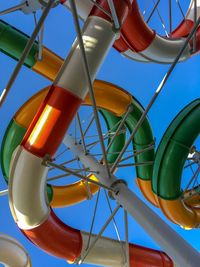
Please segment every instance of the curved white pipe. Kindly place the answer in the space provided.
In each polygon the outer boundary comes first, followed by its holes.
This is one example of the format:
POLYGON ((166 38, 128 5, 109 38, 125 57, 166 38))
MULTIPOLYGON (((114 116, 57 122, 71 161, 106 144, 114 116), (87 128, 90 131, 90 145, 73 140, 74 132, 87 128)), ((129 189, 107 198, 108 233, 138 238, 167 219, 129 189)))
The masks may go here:
POLYGON ((7 235, 3 234, 0 234, 0 263, 4 264, 4 266, 11 267, 31 267, 31 261, 29 256, 21 244, 16 240, 7 235))

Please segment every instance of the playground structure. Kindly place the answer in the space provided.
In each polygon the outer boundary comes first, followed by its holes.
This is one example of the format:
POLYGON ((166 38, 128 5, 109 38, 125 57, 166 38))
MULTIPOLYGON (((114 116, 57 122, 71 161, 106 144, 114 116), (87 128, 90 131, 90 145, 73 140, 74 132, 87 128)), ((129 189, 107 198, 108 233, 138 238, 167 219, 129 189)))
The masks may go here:
MULTIPOLYGON (((114 47, 133 59, 166 63, 172 63, 173 68, 178 61, 185 60, 199 51, 198 29, 196 34, 195 53, 193 48, 194 42, 189 40, 194 30, 194 20, 190 20, 196 14, 198 20, 198 13, 194 11, 194 1, 191 1, 185 20, 171 35, 171 39, 161 38, 147 27, 140 28, 139 37, 149 36, 148 43, 144 43, 144 48, 134 47, 133 42, 139 38, 129 39, 131 24, 131 32, 138 30, 136 22, 141 24, 136 0, 132 4, 133 8, 128 14, 128 1, 124 1, 122 6, 116 1, 115 6, 119 22, 122 26, 120 38, 115 42, 115 36, 110 19, 98 6, 94 6, 91 12, 83 9, 78 0, 78 13, 83 10, 81 18, 86 21, 83 30, 83 39, 86 43, 82 43, 80 34, 69 55, 62 66, 63 60, 47 48, 42 48, 42 60, 35 60, 39 45, 35 43, 25 62, 26 66, 54 81, 51 87, 42 91, 30 99, 15 115, 8 128, 4 137, 1 160, 4 176, 9 183, 10 206, 14 218, 19 227, 32 242, 49 253, 67 259, 72 262, 81 262, 85 256, 84 249, 81 244, 85 244, 90 233, 82 233, 63 225, 50 208, 45 193, 48 166, 60 168, 52 160, 57 149, 63 141, 88 169, 97 170, 97 175, 89 174, 87 180, 92 194, 99 190, 97 186, 104 186, 117 201, 136 219, 141 222, 142 216, 151 217, 152 223, 148 231, 170 256, 176 262, 183 266, 198 266, 199 256, 191 247, 177 236, 155 216, 139 202, 122 181, 117 179, 114 172, 127 146, 124 134, 116 135, 115 139, 108 141, 109 151, 114 151, 114 157, 105 156, 102 160, 104 165, 100 164, 83 149, 75 140, 65 133, 80 105, 84 100, 86 105, 95 106, 94 111, 98 123, 97 109, 100 108, 109 130, 113 128, 117 122, 124 121, 115 131, 119 132, 125 126, 130 132, 130 139, 136 152, 142 148, 148 151, 135 156, 137 179, 137 183, 146 198, 153 204, 160 207, 164 213, 169 219, 185 228, 193 228, 199 226, 198 193, 184 201, 185 196, 193 192, 194 188, 182 193, 180 187, 182 169, 192 146, 199 133, 198 121, 199 113, 199 98, 181 111, 166 131, 157 152, 154 165, 141 166, 143 162, 154 161, 154 141, 150 126, 146 115, 147 111, 127 92, 114 85, 98 80, 94 82, 94 91, 90 90, 90 98, 86 96, 101 64, 110 46, 114 43, 114 47), (93 55, 90 51, 90 46, 84 36, 89 36, 98 40, 97 45, 92 46, 93 55), (173 167, 175 155, 179 155, 179 170, 173 167), (129 52, 119 49, 119 44, 128 45, 129 52), (80 62, 83 54, 85 62, 87 76, 80 62), (175 249, 172 243, 175 237, 181 246, 175 249), (167 180, 166 173, 174 170, 171 180, 167 180), (156 222, 160 224, 159 230, 154 230, 152 225, 156 222), (34 177, 41 177, 33 187, 34 177), (141 212, 133 208, 133 200, 141 212), (50 240, 43 232, 51 232, 50 240), (192 120, 192 126, 189 132, 186 131, 192 120), (169 235, 165 233, 161 241, 159 236, 166 231, 169 235), (80 79, 71 79, 78 74, 80 79), (180 255, 182 250, 187 251, 184 255, 180 255), (168 50, 168 55, 160 53, 168 50), (69 242, 71 235, 74 243, 69 242), (57 240, 53 246, 51 240, 57 240), (188 31, 187 23, 191 26, 188 31), (105 29, 100 33, 99 28, 105 29), (180 38, 173 41, 173 37, 180 38), (63 235, 66 242, 63 244, 63 235), (27 172, 30 176, 27 180, 27 172), (63 111, 58 114, 57 110, 63 111)), ((58 187, 48 186, 48 196, 53 207, 70 205, 88 198, 88 193, 85 189, 86 184, 81 181, 74 185, 58 187)), ((25 44, 30 39, 21 32, 1 21, 4 37, 7 41, 1 48, 5 53, 16 59, 20 59, 25 44), (19 42, 11 42, 17 38, 19 42), (16 43, 23 44, 17 47, 16 43), (12 48, 8 45, 9 41, 12 48)), ((107 266, 116 266, 116 262, 121 262, 119 266, 123 266, 123 255, 113 249, 115 241, 101 238, 99 242, 109 249, 108 256, 103 263, 97 254, 100 250, 97 244, 86 258, 85 262, 107 266), (109 256, 114 260, 110 263, 109 256)), ((129 266, 135 266, 131 256, 133 245, 129 245, 129 266)), ((102 2, 104 10, 109 11, 109 4, 102 2)), ((71 0, 73 14, 76 20, 76 9, 71 0)), ((169 260, 166 256, 166 264, 174 264, 169 260)), ((142 226, 147 230, 147 225, 143 221, 142 226)), ((92 236, 94 244, 97 237, 92 236)), ((78 31, 78 23, 75 19, 78 31)), ((103 150, 105 149, 102 141, 103 150)))

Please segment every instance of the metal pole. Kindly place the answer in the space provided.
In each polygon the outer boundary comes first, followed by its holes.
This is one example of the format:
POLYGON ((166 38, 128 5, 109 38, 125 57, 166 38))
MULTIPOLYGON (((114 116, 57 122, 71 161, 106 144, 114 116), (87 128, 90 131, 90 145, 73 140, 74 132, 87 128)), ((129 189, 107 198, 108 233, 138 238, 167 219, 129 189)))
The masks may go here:
POLYGON ((44 10, 33 32, 29 40, 26 45, 22 54, 8 82, 6 87, 3 91, 0 97, 0 107, 1 107, 6 98, 6 97, 10 90, 21 68, 24 63, 25 60, 31 49, 38 34, 49 12, 55 1, 56 0, 49 0, 48 4, 44 10))
POLYGON ((58 169, 63 171, 67 173, 70 173, 75 176, 81 179, 94 184, 100 187, 104 188, 108 190, 113 191, 113 189, 96 181, 86 177, 82 175, 77 172, 73 171, 70 169, 57 164, 51 162, 51 161, 44 159, 44 164, 48 165, 46 166, 51 166, 58 169))
POLYGON ((20 11, 22 8, 26 6, 26 5, 25 1, 24 3, 22 3, 18 5, 12 7, 2 11, 0 11, 0 16, 3 15, 11 13, 16 11, 20 11))
POLYGON ((70 149, 76 156, 78 156, 85 167, 89 166, 94 169, 99 170, 96 176, 100 182, 104 184, 108 187, 112 187, 114 191, 113 197, 117 200, 119 204, 123 206, 129 213, 144 229, 155 241, 172 259, 176 264, 181 267, 199 267, 200 255, 194 248, 169 226, 153 211, 130 190, 125 184, 121 183, 117 183, 117 178, 111 173, 111 179, 106 175, 106 171, 105 166, 101 164, 94 158, 90 155, 85 155, 83 149, 81 145, 74 145, 74 139, 70 136, 66 135, 63 141, 70 149))

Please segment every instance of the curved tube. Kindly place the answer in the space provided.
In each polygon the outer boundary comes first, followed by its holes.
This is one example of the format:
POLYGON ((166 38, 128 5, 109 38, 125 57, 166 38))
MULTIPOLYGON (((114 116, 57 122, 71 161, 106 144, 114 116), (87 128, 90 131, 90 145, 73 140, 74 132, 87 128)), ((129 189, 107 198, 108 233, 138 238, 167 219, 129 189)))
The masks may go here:
POLYGON ((199 134, 200 130, 199 120, 200 114, 200 99, 197 99, 184 108, 176 117, 172 122, 166 131, 161 141, 158 149, 156 155, 153 172, 153 191, 158 197, 159 205, 164 213, 169 219, 185 228, 193 228, 198 227, 200 220, 200 210, 195 207, 195 202, 193 207, 189 206, 186 201, 184 203, 184 196, 181 187, 181 183, 182 171, 189 152, 190 148, 199 134))
MULTIPOLYGON (((49 86, 33 96, 20 108, 14 116, 9 125, 4 136, 1 148, 1 163, 2 171, 7 182, 8 182, 10 161, 13 153, 16 148, 21 142, 40 105, 49 91, 49 86)), ((131 101, 131 96, 126 92, 113 84, 97 80, 94 83, 94 91, 98 108, 105 109, 101 111, 109 130, 110 129, 116 130, 112 127, 121 119, 120 115, 126 111, 131 101)), ((88 195, 84 181, 81 181, 65 186, 58 186, 48 185, 48 198, 50 201, 52 207, 61 207, 74 204, 87 199, 88 195)), ((110 146, 109 152, 114 152, 113 155, 108 156, 108 162, 113 163, 124 145, 125 141, 125 133, 124 133, 117 136, 116 141, 110 146)), ((89 183, 91 193, 93 194, 99 189, 96 185, 89 183)), ((91 105, 91 99, 87 96, 82 105, 91 105)), ((92 179, 96 179, 94 175, 92 179)))
POLYGON ((4 234, 0 234, 0 263, 8 267, 31 267, 31 261, 29 256, 25 250, 19 242, 15 239, 9 236, 4 234))

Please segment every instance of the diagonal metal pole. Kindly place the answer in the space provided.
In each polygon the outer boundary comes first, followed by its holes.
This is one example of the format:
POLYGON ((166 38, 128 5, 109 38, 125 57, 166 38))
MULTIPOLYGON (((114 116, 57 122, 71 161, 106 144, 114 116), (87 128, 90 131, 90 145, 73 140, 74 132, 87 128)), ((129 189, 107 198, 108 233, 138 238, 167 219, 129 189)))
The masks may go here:
POLYGON ((131 142, 134 136, 139 128, 142 124, 145 119, 147 114, 153 105, 164 86, 171 74, 179 60, 182 54, 186 48, 189 42, 196 30, 200 22, 200 16, 197 20, 196 24, 195 24, 190 33, 186 39, 184 44, 171 66, 159 85, 154 95, 150 101, 147 107, 140 118, 137 124, 133 130, 127 142, 121 151, 111 169, 111 173, 114 170, 122 158, 124 153, 131 142))
POLYGON ((114 135, 111 139, 109 143, 107 149, 107 153, 109 149, 115 140, 122 128, 123 126, 124 128, 124 125, 128 116, 133 109, 132 105, 130 105, 127 110, 127 111, 123 117, 114 135))
POLYGON ((0 11, 0 16, 3 15, 5 15, 16 11, 20 11, 22 8, 26 6, 26 5, 25 1, 24 3, 22 3, 18 5, 14 6, 2 11, 0 11))
POLYGON ((156 10, 158 5, 160 2, 160 0, 158 0, 154 5, 154 6, 149 16, 146 21, 146 23, 150 23, 148 22, 150 21, 152 17, 155 12, 155 10, 156 10))
POLYGON ((44 165, 53 167, 63 171, 67 173, 70 173, 75 176, 81 179, 94 184, 98 186, 106 189, 110 191, 114 191, 113 190, 112 188, 102 184, 101 183, 86 177, 76 172, 71 170, 71 169, 61 166, 50 161, 51 160, 44 159, 44 165))
POLYGON ((40 18, 29 40, 26 45, 22 54, 7 84, 0 97, 0 107, 1 107, 5 100, 7 95, 11 89, 12 86, 25 60, 30 51, 39 32, 49 12, 55 1, 56 0, 49 0, 49 1, 40 18))
POLYGON ((124 208, 124 217, 125 233, 125 238, 126 254, 126 267, 130 267, 129 253, 129 249, 128 234, 128 214, 126 210, 124 208))
POLYGON ((108 174, 109 178, 110 176, 110 171, 106 155, 106 151, 104 143, 103 136, 102 132, 99 118, 98 113, 95 97, 93 89, 92 81, 91 80, 89 68, 86 55, 83 41, 82 37, 81 30, 79 22, 78 17, 76 6, 74 0, 69 0, 71 9, 77 34, 77 37, 82 55, 83 65, 89 88, 89 94, 92 102, 93 110, 95 118, 97 129, 99 136, 101 147, 103 153, 103 157, 108 174))
POLYGON ((0 196, 3 196, 8 194, 8 189, 0 191, 0 196))
POLYGON ((116 11, 113 1, 114 0, 107 0, 108 2, 109 8, 110 8, 113 20, 115 29, 116 31, 120 30, 121 25, 120 24, 116 11))
POLYGON ((89 248, 84 254, 81 259, 80 258, 79 264, 84 262, 85 259, 95 245, 98 240, 102 235, 105 230, 116 214, 121 207, 122 206, 118 205, 116 207, 106 222, 103 226, 99 233, 96 237, 91 244, 89 248))

